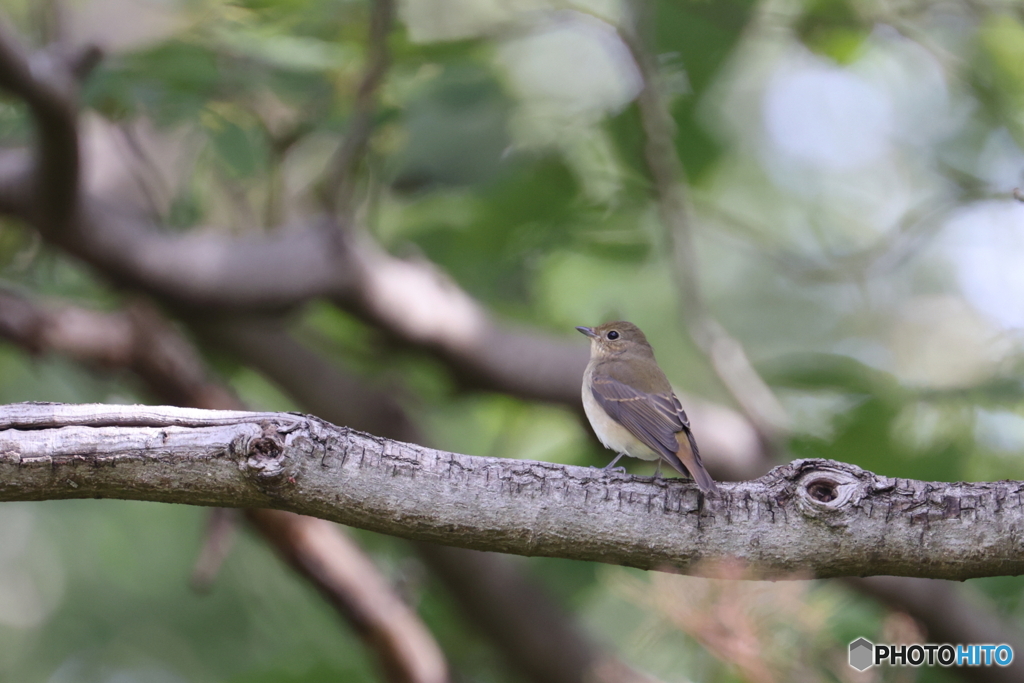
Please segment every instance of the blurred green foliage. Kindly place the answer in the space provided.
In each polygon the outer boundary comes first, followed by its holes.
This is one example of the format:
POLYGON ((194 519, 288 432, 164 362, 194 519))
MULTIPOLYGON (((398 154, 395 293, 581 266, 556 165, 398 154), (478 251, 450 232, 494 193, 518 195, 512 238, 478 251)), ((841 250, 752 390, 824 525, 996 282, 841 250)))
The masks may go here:
POLYGON ((856 3, 831 0, 815 0, 807 3, 795 27, 799 34, 801 41, 811 49, 840 63, 850 63, 858 54, 868 36, 870 29, 859 15, 856 3))
POLYGON ((1024 144, 1024 27, 1019 18, 1009 14, 997 13, 987 17, 978 34, 978 57, 979 65, 975 82, 982 100, 991 106, 994 114, 1010 131, 1018 145, 1024 144))
MULTIPOLYGON (((647 6, 639 31, 653 46, 695 203, 702 286, 711 310, 743 343, 794 419, 791 455, 846 460, 884 475, 936 480, 1024 477, 1019 331, 965 310, 984 309, 955 263, 969 248, 942 243, 945 214, 920 227, 908 218, 956 196, 1007 193, 1005 168, 1020 176, 1024 82, 1021 18, 973 3, 894 9, 855 0, 816 0, 793 7, 743 1, 660 0, 647 6), (814 117, 774 127, 766 104, 793 73, 836 76, 859 85, 857 98, 821 104, 835 114, 882 97, 846 124, 882 119, 883 152, 859 164, 823 155, 835 141, 814 117), (918 318, 937 301, 943 314, 918 318), (976 337, 948 336, 969 327, 976 337)), ((553 4, 525 13, 473 0, 406 3, 389 42, 392 55, 357 193, 367 230, 393 253, 430 259, 498 314, 573 337, 573 326, 626 317, 645 329, 671 379, 682 389, 725 403, 732 402, 680 321, 675 278, 643 158, 645 140, 625 53, 601 29, 630 12, 620 3, 553 4), (531 72, 507 61, 520 40, 561 35, 566 51, 526 55, 546 62, 531 72), (564 54, 610 54, 623 73, 593 73, 564 54)), ((67 33, 114 45, 82 90, 86 118, 113 138, 131 133, 169 142, 150 158, 163 183, 138 172, 130 181, 153 184, 150 211, 169 229, 269 230, 317 209, 319 179, 350 122, 364 61, 369 4, 352 0, 180 0, 82 0, 66 4, 67 33)), ((257 540, 242 536, 209 596, 185 587, 204 524, 202 510, 133 503, 78 501, 0 507, 0 680, 96 683, 131 681, 321 682, 379 680, 375 665, 336 615, 257 540)), ((437 447, 483 455, 602 465, 606 458, 571 411, 500 396, 458 393, 449 374, 434 360, 394 348, 375 331, 321 301, 296 316, 301 339, 348 370, 401 389, 406 405, 437 447)), ((720 661, 670 606, 639 601, 636 586, 667 593, 671 586, 624 568, 543 559, 528 565, 590 629, 629 661, 667 681, 740 681, 744 672, 720 661)), ((769 605, 797 601, 802 619, 753 629, 776 645, 809 673, 808 680, 839 681, 848 641, 892 637, 895 617, 835 584, 814 584, 797 597, 764 597, 769 605)), ((459 680, 501 683, 516 680, 400 541, 358 534, 385 571, 405 589, 451 658, 459 680)), ((132 378, 0 346, 0 401, 135 402, 150 399, 132 378)), ((5 285, 98 308, 116 308, 125 294, 12 223, 0 225, 0 273, 5 285)), ((302 410, 270 382, 234 359, 212 355, 209 364, 253 409, 302 410)), ((3 9, 27 40, 41 46, 56 34, 48 3, 4 0, 3 9)), ((976 582, 1006 616, 1020 622, 1022 583, 1011 577, 976 582)), ((16 147, 31 136, 24 106, 0 99, 0 141, 16 147)), ((950 681, 949 672, 921 669, 915 681, 950 681)), ((787 101, 796 113, 814 112, 813 103, 787 101)))

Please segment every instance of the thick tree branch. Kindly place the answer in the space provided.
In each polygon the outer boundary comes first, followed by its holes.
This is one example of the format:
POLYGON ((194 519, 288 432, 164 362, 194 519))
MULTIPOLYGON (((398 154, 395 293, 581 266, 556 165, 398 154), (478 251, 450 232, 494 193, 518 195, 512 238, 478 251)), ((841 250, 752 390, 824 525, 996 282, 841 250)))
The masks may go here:
POLYGON ((376 437, 300 415, 98 405, 14 404, 0 410, 0 500, 109 497, 222 506, 266 507, 293 511, 401 537, 475 549, 606 562, 652 569, 689 570, 714 558, 737 558, 757 573, 778 575, 799 570, 821 577, 883 574, 957 579, 1022 573, 1024 560, 1019 541, 1024 524, 1020 482, 942 484, 882 477, 850 465, 824 460, 797 460, 754 481, 725 485, 721 497, 702 497, 692 483, 612 474, 589 468, 453 454, 376 437))

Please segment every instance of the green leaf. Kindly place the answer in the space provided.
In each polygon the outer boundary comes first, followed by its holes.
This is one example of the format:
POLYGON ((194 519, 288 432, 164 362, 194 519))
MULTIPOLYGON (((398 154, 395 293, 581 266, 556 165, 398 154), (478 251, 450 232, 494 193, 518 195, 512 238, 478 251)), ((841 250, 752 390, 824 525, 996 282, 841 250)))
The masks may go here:
POLYGON ((804 11, 794 28, 805 45, 813 51, 829 58, 840 64, 850 63, 860 53, 871 31, 871 25, 863 20, 848 0, 813 0, 805 5, 804 11))
POLYGON ((256 172, 264 167, 267 155, 266 146, 262 136, 257 130, 245 129, 231 121, 222 121, 220 127, 212 135, 213 146, 221 159, 227 167, 235 176, 243 178, 254 176, 256 172))

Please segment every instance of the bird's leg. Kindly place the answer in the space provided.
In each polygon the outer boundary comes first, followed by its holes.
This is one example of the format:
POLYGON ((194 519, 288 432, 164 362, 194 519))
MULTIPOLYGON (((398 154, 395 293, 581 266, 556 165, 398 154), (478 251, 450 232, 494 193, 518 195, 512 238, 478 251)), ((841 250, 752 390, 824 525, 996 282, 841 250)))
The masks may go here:
POLYGON ((662 478, 661 470, 662 464, 662 462, 660 458, 657 462, 656 469, 655 478, 659 478, 658 479, 662 478))
POLYGON ((624 473, 626 471, 625 467, 614 467, 617 462, 623 457, 624 453, 620 453, 608 464, 601 470, 606 471, 624 473))

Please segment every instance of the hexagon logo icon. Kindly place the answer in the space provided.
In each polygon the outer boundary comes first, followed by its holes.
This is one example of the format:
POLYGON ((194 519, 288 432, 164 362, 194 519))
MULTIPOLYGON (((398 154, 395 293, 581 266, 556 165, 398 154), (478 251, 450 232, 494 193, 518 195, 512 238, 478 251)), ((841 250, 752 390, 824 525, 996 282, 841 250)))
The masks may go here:
POLYGON ((862 637, 850 643, 849 648, 849 665, 859 671, 863 671, 873 665, 873 644, 862 637))

